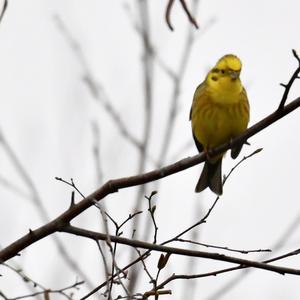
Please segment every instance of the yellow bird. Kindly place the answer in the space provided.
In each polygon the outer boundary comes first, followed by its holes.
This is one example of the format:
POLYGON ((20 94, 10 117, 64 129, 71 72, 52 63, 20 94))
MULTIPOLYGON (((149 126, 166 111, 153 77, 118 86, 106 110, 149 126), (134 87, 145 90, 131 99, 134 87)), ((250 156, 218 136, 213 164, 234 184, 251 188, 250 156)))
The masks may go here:
MULTIPOLYGON (((222 57, 207 75, 205 80, 198 86, 194 94, 190 115, 193 136, 196 146, 200 152, 209 150, 222 144, 239 135, 246 130, 249 120, 249 105, 247 95, 240 79, 240 75, 242 64, 239 58, 231 53, 222 57)), ((222 195, 222 172, 221 167, 224 153, 215 157, 207 157, 204 167, 195 189, 195 192, 200 192, 209 187, 212 191, 218 195, 222 195)), ((238 155, 243 145, 241 145, 231 150, 231 157, 235 159, 238 155)))

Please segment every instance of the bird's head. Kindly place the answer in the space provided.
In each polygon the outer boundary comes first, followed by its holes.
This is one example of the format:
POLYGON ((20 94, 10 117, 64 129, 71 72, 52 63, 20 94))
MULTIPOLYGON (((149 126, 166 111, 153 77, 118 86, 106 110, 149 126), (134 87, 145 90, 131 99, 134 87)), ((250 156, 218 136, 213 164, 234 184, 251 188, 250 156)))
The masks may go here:
POLYGON ((228 54, 219 59, 219 60, 212 70, 209 73, 209 81, 216 82, 220 81, 220 84, 227 84, 235 81, 239 78, 242 66, 240 59, 236 56, 232 54, 228 54))

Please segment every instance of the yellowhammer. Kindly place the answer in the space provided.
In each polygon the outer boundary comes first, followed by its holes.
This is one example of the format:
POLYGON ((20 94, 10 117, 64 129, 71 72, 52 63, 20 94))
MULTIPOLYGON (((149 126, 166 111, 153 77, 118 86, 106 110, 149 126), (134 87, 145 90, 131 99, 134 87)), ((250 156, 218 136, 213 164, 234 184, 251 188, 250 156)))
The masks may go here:
MULTIPOLYGON (((207 151, 224 143, 237 136, 246 130, 249 120, 249 105, 246 92, 241 82, 239 77, 242 65, 240 60, 236 55, 229 54, 222 57, 208 74, 204 82, 199 85, 195 92, 190 113, 190 118, 194 140, 199 152, 207 151)), ((213 157, 207 157, 204 167, 195 189, 195 192, 201 192, 208 186, 215 194, 222 195, 222 174, 221 167, 223 154, 213 157)), ((235 159, 241 150, 242 145, 231 150, 231 157, 235 159)))

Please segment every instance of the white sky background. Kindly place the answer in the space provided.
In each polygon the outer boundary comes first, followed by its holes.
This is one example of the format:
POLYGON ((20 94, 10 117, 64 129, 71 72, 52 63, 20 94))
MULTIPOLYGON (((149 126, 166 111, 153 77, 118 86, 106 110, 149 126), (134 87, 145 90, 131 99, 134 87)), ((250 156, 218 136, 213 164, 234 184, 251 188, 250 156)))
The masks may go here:
MULTIPOLYGON (((83 193, 88 194, 98 186, 92 149, 94 141, 91 126, 91 121, 96 121, 100 129, 100 157, 104 180, 137 174, 137 151, 119 133, 108 114, 94 100, 82 79, 84 70, 57 26, 53 16, 59 16, 81 46, 91 70, 110 98, 114 106, 130 130, 138 138, 142 137, 143 121, 143 93, 141 59, 141 41, 132 24, 140 19, 135 1, 49 1, 11 1, 0 28, 0 128, 34 183, 51 218, 55 217, 68 207, 70 199, 70 188, 54 180, 55 176, 73 178, 83 193), (123 5, 128 6, 132 15, 128 15, 123 5)), ((236 53, 243 61, 242 79, 247 89, 251 107, 251 125, 275 110, 279 104, 283 91, 278 83, 288 81, 297 64, 291 53, 292 47, 300 52, 299 27, 299 0, 271 1, 201 0, 197 18, 201 28, 207 28, 194 44, 181 88, 180 106, 167 163, 171 163, 173 155, 192 138, 188 116, 194 90, 203 79, 209 68, 225 53, 236 53)), ((201 242, 241 249, 272 248, 300 212, 298 191, 300 155, 299 128, 299 111, 295 111, 249 140, 252 146, 243 148, 242 156, 262 147, 263 151, 244 163, 227 182, 224 193, 208 222, 199 229, 201 242)), ((209 190, 198 196, 193 192, 200 172, 199 166, 161 180, 157 201, 158 240, 162 242, 197 221, 216 198, 209 190)), ((63 263, 50 237, 31 246, 11 262, 21 265, 25 273, 46 287, 59 288, 74 282, 76 275, 63 263)), ((171 69, 177 70, 189 24, 179 5, 174 6, 171 17, 175 32, 169 31, 164 19, 166 1, 151 1, 150 17, 152 41, 158 54, 171 69)), ((30 199, 19 196, 2 184, 0 188, 0 246, 5 246, 43 223, 30 199)), ((291 275, 281 276, 267 271, 253 270, 242 282, 218 299, 296 299, 298 295, 299 278, 291 275)), ((156 63, 154 71, 153 126, 150 145, 151 156, 156 157, 160 149, 170 100, 172 83, 156 63)), ((94 244, 79 238, 59 234, 94 285, 101 283, 103 278, 100 256, 94 244)), ((131 188, 110 196, 105 201, 111 215, 121 222, 132 211, 137 189, 131 188)), ((209 262, 199 259, 193 269, 186 269, 186 260, 172 257, 168 268, 162 273, 162 279, 174 273, 201 273, 231 265, 209 262)), ((208 299, 228 282, 242 273, 238 272, 216 277, 196 280, 196 299, 208 299)), ((10 297, 28 293, 26 285, 8 270, 0 267, 0 289, 10 297)), ((18 186, 24 191, 28 190, 4 150, 0 147, 1 177, 18 186)), ((75 223, 91 229, 99 229, 100 219, 96 211, 88 210, 75 223)), ((288 240, 285 247, 273 255, 299 248, 299 228, 288 240)), ((182 289, 186 283, 178 281, 170 285, 173 294, 162 299, 184 299, 182 289)), ((296 257, 275 264, 298 268, 300 259, 296 257)), ((175 159, 197 154, 196 148, 192 145, 175 159)), ((223 172, 228 173, 235 163, 228 155, 224 163, 223 172)), ((300 95, 300 82, 295 82, 289 100, 300 95)), ((151 288, 146 277, 137 290, 141 292, 151 288)), ((143 202, 144 215, 139 217, 145 220, 147 203, 143 202)), ((84 295, 89 288, 81 288, 77 295, 84 295)), ((258 259, 258 254, 243 256, 250 259, 258 259)), ((120 258, 120 266, 126 262, 123 252, 120 258)), ((149 195, 153 185, 146 185, 146 190, 149 195)), ((155 168, 149 162, 146 170, 155 168)), ((130 237, 130 225, 125 233, 130 237)), ((157 254, 151 264, 156 265, 157 254)), ((142 227, 137 231, 142 236, 142 227)))

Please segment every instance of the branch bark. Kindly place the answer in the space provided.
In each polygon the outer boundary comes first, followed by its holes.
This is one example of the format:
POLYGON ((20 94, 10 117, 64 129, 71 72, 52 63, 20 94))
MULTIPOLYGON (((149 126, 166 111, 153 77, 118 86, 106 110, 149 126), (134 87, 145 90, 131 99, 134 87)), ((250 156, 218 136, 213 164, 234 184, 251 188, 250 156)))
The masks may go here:
MULTIPOLYGON (((55 232, 60 231, 69 224, 70 221, 94 204, 94 201, 99 201, 106 197, 109 194, 116 192, 120 189, 136 186, 160 179, 182 171, 205 161, 207 154, 201 153, 197 155, 183 159, 173 164, 152 171, 137 175, 108 181, 101 187, 75 205, 73 205, 67 210, 59 216, 50 222, 33 231, 31 230, 25 235, 0 251, 0 261, 3 262, 17 255, 28 246, 49 235, 55 232)), ((277 110, 251 127, 242 134, 229 142, 222 145, 209 151, 209 156, 211 157, 247 141, 247 139, 261 131, 268 126, 282 118, 300 106, 300 96, 293 101, 282 108, 277 110)))
MULTIPOLYGON (((297 269, 270 265, 266 263, 254 261, 249 260, 226 255, 222 254, 202 251, 192 250, 167 246, 155 244, 150 243, 142 241, 130 239, 118 236, 110 236, 110 240, 117 243, 122 244, 128 245, 133 247, 162 252, 186 256, 194 257, 198 257, 215 260, 238 264, 242 267, 253 267, 266 270, 275 272, 283 275, 288 274, 300 275, 300 269, 297 269)), ((72 226, 66 226, 60 231, 96 240, 106 240, 108 235, 72 226)), ((300 249, 298 249, 292 253, 300 254, 300 249)))

